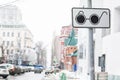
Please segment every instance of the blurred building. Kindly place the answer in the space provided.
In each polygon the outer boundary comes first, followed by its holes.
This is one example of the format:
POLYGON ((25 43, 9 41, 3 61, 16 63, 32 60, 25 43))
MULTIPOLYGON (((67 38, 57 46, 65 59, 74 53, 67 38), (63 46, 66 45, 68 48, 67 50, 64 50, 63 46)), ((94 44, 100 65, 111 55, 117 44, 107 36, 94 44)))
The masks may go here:
MULTIPOLYGON (((65 45, 65 40, 67 40, 69 36, 72 31, 72 26, 63 26, 61 30, 61 34, 59 35, 54 35, 53 41, 52 56, 52 64, 53 66, 55 62, 56 63, 60 65, 62 69, 68 69, 69 70, 68 65, 67 67, 67 63, 72 63, 72 58, 70 62, 67 60, 67 55, 66 57, 67 51, 66 51, 68 46, 69 47, 71 46, 69 45, 70 46, 65 45)), ((74 29, 75 30, 75 34, 77 37, 77 33, 78 29, 74 29)), ((72 69, 72 65, 69 66, 70 68, 71 71, 72 69)), ((73 47, 72 45, 71 47, 73 47)))
POLYGON ((0 57, 4 57, 4 62, 8 62, 7 61, 11 63, 15 63, 16 60, 19 60, 20 64, 22 60, 21 61, 22 57, 22 53, 24 53, 26 48, 31 48, 33 43, 33 36, 31 32, 22 22, 22 16, 20 10, 16 7, 18 6, 10 5, 5 5, 7 6, 0 7, 0 45, 2 50, 1 54, 3 55, 0 57))
POLYGON ((60 49, 61 47, 60 39, 59 35, 58 35, 55 33, 54 32, 53 38, 52 45, 53 43, 52 48, 52 58, 51 62, 52 64, 50 65, 55 65, 59 64, 60 66, 60 59, 61 53, 60 55, 61 51, 60 49))
MULTIPOLYGON (((120 78, 120 74, 119 70, 120 64, 118 61, 120 60, 119 56, 120 50, 119 48, 120 42, 119 43, 120 37, 120 22, 119 24, 120 16, 120 7, 119 0, 93 0, 92 5, 93 9, 94 8, 102 7, 109 8, 111 12, 111 24, 110 28, 106 29, 94 29, 94 42, 93 40, 94 48, 95 64, 95 73, 106 72, 108 73, 107 78, 107 80, 119 80, 120 78)), ((88 43, 88 30, 86 29, 79 29, 79 34, 82 34, 79 37, 79 55, 79 67, 78 71, 80 75, 81 79, 82 80, 90 80, 89 77, 90 69, 89 64, 90 64, 88 60, 89 60, 88 43)), ((87 7, 87 1, 81 1, 81 2, 80 6, 82 7, 83 5, 87 7)))

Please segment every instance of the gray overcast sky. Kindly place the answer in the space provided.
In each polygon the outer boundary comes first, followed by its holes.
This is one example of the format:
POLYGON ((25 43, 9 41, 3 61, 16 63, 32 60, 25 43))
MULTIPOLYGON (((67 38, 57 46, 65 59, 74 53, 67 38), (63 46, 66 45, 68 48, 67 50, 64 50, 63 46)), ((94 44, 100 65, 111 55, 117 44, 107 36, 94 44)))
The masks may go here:
POLYGON ((52 39, 51 35, 52 37, 54 30, 57 30, 57 32, 60 32, 61 27, 63 26, 70 25, 71 23, 71 8, 74 7, 78 6, 80 0, 18 0, 20 1, 13 3, 18 6, 21 11, 24 25, 25 23, 29 29, 30 29, 34 36, 34 41, 41 41, 48 42, 52 39))

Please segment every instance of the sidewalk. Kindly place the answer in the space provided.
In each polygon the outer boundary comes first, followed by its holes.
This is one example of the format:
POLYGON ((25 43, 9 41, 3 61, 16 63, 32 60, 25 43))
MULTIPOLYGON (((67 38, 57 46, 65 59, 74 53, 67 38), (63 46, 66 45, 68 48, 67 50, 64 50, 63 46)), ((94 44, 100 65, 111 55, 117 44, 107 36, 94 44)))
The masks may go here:
POLYGON ((53 73, 54 74, 50 74, 46 76, 45 76, 44 80, 60 80, 58 75, 56 75, 53 73))
POLYGON ((80 80, 80 78, 78 78, 75 72, 70 72, 65 70, 63 71, 62 71, 58 73, 54 74, 53 72, 53 74, 45 75, 44 79, 41 80, 61 80, 62 73, 65 73, 65 77, 67 78, 62 80, 80 80))
POLYGON ((42 79, 43 80, 60 80, 59 77, 59 73, 54 74, 54 73, 46 75, 45 74, 44 70, 42 73, 44 76, 42 79))
POLYGON ((66 77, 67 75, 67 80, 80 80, 80 79, 76 73, 74 72, 71 72, 67 73, 66 77))

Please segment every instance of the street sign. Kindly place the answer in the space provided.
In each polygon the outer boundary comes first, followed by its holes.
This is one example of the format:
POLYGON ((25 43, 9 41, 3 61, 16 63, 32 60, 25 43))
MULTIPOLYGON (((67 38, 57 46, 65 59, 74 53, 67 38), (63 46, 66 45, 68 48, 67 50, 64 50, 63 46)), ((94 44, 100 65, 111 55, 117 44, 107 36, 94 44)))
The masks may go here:
POLYGON ((107 8, 72 8, 72 26, 76 28, 110 28, 110 10, 107 8))

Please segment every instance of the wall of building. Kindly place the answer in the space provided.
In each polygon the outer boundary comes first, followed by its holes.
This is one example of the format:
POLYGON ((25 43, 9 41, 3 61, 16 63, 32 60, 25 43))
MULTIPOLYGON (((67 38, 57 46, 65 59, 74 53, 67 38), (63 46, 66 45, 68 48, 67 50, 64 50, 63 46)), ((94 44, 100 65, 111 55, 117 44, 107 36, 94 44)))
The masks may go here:
MULTIPOLYGON (((103 32, 97 30, 95 36, 96 34, 95 43, 96 43, 95 48, 95 55, 96 59, 95 59, 96 61, 94 62, 98 63, 98 59, 97 59, 100 55, 105 54, 106 56, 106 63, 105 61, 106 67, 106 72, 108 72, 108 74, 117 75, 119 75, 120 74, 119 72, 119 68, 120 64, 118 63, 119 59, 119 51, 120 53, 119 47, 118 49, 120 43, 119 40, 120 32, 119 34, 120 30, 120 21, 119 23, 120 19, 120 3, 119 5, 120 1, 118 0, 103 0, 103 7, 108 8, 111 10, 111 22, 110 31, 109 29, 105 31, 106 33, 108 30, 109 34, 107 33, 105 34, 103 32), (104 34, 104 35, 105 36, 101 35, 102 34, 104 34)), ((97 70, 95 71, 100 71, 100 67, 99 67, 95 64, 96 65, 95 69, 97 70)))
MULTIPOLYGON (((64 64, 65 60, 64 59, 66 54, 66 50, 65 41, 64 43, 65 39, 67 39, 69 35, 72 30, 72 26, 70 25, 68 26, 63 26, 61 30, 61 32, 59 36, 58 35, 54 35, 53 38, 52 49, 53 47, 52 52, 52 63, 54 59, 54 56, 57 60, 58 64, 61 64, 61 67, 64 68, 65 67, 64 64)), ((79 30, 75 29, 75 35, 77 35, 77 31, 79 30)))
POLYGON ((119 64, 120 58, 120 48, 119 50, 120 46, 120 32, 119 32, 115 34, 113 34, 108 36, 103 39, 103 53, 106 54, 106 70, 109 74, 120 75, 120 67, 119 69, 120 65, 120 62, 119 64))
POLYGON ((119 43, 120 37, 119 39, 120 33, 120 21, 119 23, 120 19, 120 3, 119 5, 120 1, 118 0, 113 0, 115 1, 111 0, 104 0, 104 5, 105 7, 109 7, 111 10, 111 35, 107 36, 103 38, 103 53, 107 54, 106 55, 106 70, 109 74, 118 75, 120 76, 119 67, 120 65, 118 61, 120 60, 119 56, 120 50, 119 48, 120 42, 119 43))
MULTIPOLYGON (((120 3, 119 5, 120 1, 118 0, 92 0, 93 2, 93 7, 95 7, 102 8, 100 7, 109 8, 111 11, 111 24, 110 29, 103 29, 105 30, 100 29, 96 29, 94 34, 95 48, 94 53, 95 51, 95 72, 100 72, 101 70, 101 69, 98 65, 98 57, 102 55, 103 54, 107 55, 106 56, 106 72, 108 72, 108 74, 116 75, 120 75, 119 68, 120 65, 118 61, 120 61, 119 56, 120 51, 119 47, 120 43, 119 41, 120 41, 119 35, 120 37, 120 21, 119 23, 120 19, 120 3)), ((82 69, 80 74, 83 75, 80 77, 84 77, 81 79, 85 80, 89 80, 87 78, 87 74, 89 70, 89 69, 88 65, 85 64, 89 64, 88 61, 88 57, 85 58, 87 59, 79 59, 79 67, 80 69, 78 70, 82 69)), ((87 49, 88 47, 88 42, 87 44, 88 37, 87 39, 88 33, 87 33, 88 31, 84 29, 82 29, 78 31, 80 32, 81 30, 81 33, 78 33, 82 35, 79 35, 79 44, 78 46, 83 43, 84 47, 85 45, 87 49)), ((81 0, 81 8, 83 5, 87 6, 87 0, 81 0)), ((86 48, 86 51, 87 57, 89 53, 86 48)))
POLYGON ((60 36, 58 36, 54 33, 52 45, 52 58, 51 62, 52 60, 51 65, 56 65, 56 64, 60 65, 61 53, 61 47, 60 36))
POLYGON ((118 0, 113 0, 115 1, 111 0, 104 0, 104 7, 106 7, 110 9, 111 11, 111 31, 112 33, 119 32, 120 30, 120 26, 119 28, 120 22, 119 24, 120 11, 120 6, 119 8, 120 4, 119 5, 120 1, 118 0))

